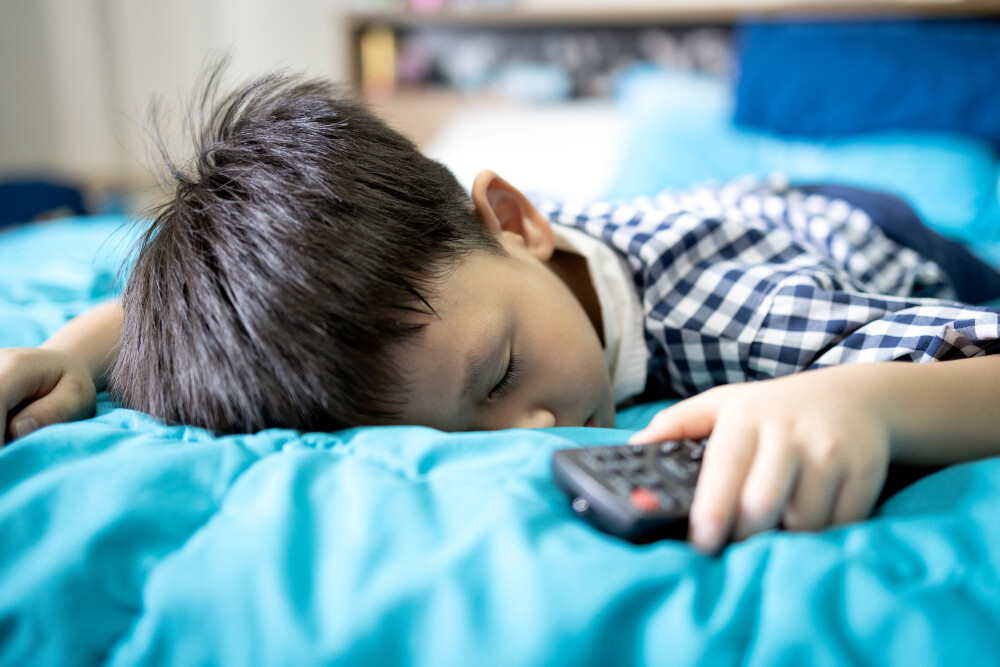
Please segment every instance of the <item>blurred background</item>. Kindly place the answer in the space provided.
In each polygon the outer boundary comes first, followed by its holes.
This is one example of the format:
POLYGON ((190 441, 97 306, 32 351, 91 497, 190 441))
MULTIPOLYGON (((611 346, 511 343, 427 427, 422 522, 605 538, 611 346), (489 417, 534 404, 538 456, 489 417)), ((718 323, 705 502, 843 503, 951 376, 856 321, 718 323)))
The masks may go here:
POLYGON ((295 0, 3 0, 0 4, 0 178, 6 181, 48 178, 79 184, 84 190, 88 211, 131 206, 150 180, 146 170, 142 128, 151 97, 161 98, 179 127, 180 103, 187 98, 202 65, 214 54, 231 53, 233 74, 239 77, 281 66, 339 80, 347 79, 347 41, 343 31, 342 6, 337 0, 317 1, 295 0))
MULTIPOLYGON (((179 132, 184 104, 204 63, 228 53, 232 83, 278 67, 334 80, 365 95, 391 123, 452 168, 466 186, 480 168, 493 168, 523 189, 543 197, 586 198, 650 194, 656 189, 751 171, 783 170, 858 182, 834 168, 861 159, 843 148, 844 137, 891 131, 920 131, 919 147, 952 150, 940 141, 983 142, 962 146, 995 167, 996 138, 988 136, 997 86, 993 64, 1000 55, 996 29, 1000 0, 22 0, 0 1, 0 223, 68 213, 131 213, 155 196, 142 134, 147 107, 154 96, 164 102, 170 127, 179 132), (940 89, 913 91, 899 70, 913 69, 913 81, 931 75, 938 85, 962 77, 989 98, 978 113, 989 118, 962 123, 847 109, 848 124, 842 109, 824 126, 805 127, 799 120, 817 116, 810 108, 787 104, 789 85, 828 83, 810 102, 829 111, 824 92, 844 98, 867 90, 839 80, 866 61, 839 57, 843 52, 893 64, 866 100, 905 99, 911 111, 943 95, 940 89), (753 101, 778 101, 798 114, 789 127, 753 101), (955 38, 937 46, 936 32, 920 33, 932 24, 955 38), (958 42, 973 53, 958 54, 978 64, 971 69, 954 58, 958 42), (802 40, 817 24, 841 30, 802 40), (918 29, 902 42, 892 40, 898 26, 918 29), (788 71, 799 60, 814 67, 809 71, 788 71), (903 92, 890 93, 886 81, 895 81, 903 92), (810 53, 811 43, 827 48, 825 53, 810 53), (793 32, 760 32, 792 25, 793 32)), ((982 217, 980 209, 934 213, 947 227, 946 215, 982 217)), ((954 104, 966 109, 978 101, 959 96, 954 104)), ((866 164, 857 170, 886 171, 866 164)))

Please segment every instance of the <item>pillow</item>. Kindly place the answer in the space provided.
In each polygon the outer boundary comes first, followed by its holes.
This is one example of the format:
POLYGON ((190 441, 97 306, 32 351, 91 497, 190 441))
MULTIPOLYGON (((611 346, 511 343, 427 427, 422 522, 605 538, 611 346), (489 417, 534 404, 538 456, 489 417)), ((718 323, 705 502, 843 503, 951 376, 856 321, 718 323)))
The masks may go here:
POLYGON ((1000 143, 1000 21, 949 21, 806 22, 749 24, 742 27, 738 38, 739 80, 736 89, 735 123, 798 136, 829 137, 891 129, 965 133, 1000 143))
POLYGON ((607 198, 622 198, 653 194, 665 188, 676 188, 711 180, 725 180, 749 173, 783 172, 794 182, 827 182, 892 192, 910 203, 929 226, 949 237, 978 244, 1000 243, 1000 207, 997 202, 997 181, 1000 176, 1000 162, 990 143, 959 134, 905 131, 882 132, 828 140, 793 140, 767 132, 736 128, 731 121, 732 103, 725 80, 646 66, 628 71, 617 88, 616 97, 627 126, 622 159, 607 198))

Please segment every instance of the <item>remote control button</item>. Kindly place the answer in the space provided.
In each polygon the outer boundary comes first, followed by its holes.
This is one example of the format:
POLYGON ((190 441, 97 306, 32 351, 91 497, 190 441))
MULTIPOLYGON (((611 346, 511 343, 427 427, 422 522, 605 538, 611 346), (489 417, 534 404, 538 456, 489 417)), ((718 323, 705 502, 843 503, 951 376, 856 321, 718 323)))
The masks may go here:
POLYGON ((679 501, 672 495, 659 488, 656 492, 662 511, 670 511, 677 507, 679 501))
POLYGON ((696 471, 696 466, 685 465, 673 458, 662 458, 659 462, 660 466, 670 475, 681 482, 686 482, 693 478, 696 471))
POLYGON ((613 459, 611 460, 606 460, 599 469, 606 474, 621 474, 625 467, 626 462, 618 459, 613 459))
POLYGON ((608 476, 606 480, 609 487, 620 497, 628 497, 633 487, 633 486, 625 476, 615 474, 617 475, 608 476))
POLYGON ((659 447, 659 451, 661 455, 668 455, 675 451, 679 448, 680 444, 678 441, 666 441, 661 443, 659 447))
POLYGON ((644 468, 633 476, 633 481, 636 486, 651 488, 657 487, 662 479, 662 475, 658 472, 648 468, 644 468))
POLYGON ((623 467, 626 473, 634 476, 640 473, 645 467, 643 461, 636 459, 631 459, 625 463, 623 467))
POLYGON ((601 472, 615 469, 619 463, 615 460, 609 460, 607 456, 603 456, 596 453, 584 452, 579 455, 579 461, 595 471, 601 472))
POLYGON ((638 487, 632 491, 629 497, 630 503, 637 509, 644 512, 654 512, 660 510, 660 501, 655 493, 644 487, 638 487))
POLYGON ((582 514, 588 511, 590 507, 589 503, 586 499, 581 497, 578 497, 572 500, 571 506, 573 510, 577 513, 582 514))

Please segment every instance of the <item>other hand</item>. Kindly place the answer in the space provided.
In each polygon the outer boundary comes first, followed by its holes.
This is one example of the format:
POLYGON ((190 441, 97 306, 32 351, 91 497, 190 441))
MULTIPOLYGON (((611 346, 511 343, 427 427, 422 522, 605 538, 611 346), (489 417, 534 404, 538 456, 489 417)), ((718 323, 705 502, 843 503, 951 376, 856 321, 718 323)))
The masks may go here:
POLYGON ((4 426, 4 442, 21 437, 43 426, 86 418, 93 415, 96 405, 96 387, 84 363, 73 356, 62 352, 35 348, 0 348, 0 425, 4 426))

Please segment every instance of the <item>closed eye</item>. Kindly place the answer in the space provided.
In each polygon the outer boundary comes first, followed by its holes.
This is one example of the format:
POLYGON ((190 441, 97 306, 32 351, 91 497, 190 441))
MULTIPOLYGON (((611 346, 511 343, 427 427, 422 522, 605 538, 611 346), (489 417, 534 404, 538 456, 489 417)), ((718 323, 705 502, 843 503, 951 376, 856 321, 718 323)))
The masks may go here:
POLYGON ((517 381, 522 371, 522 361, 519 355, 512 352, 510 356, 507 368, 504 375, 488 394, 488 399, 495 399, 503 396, 510 391, 510 390, 517 381))

